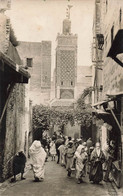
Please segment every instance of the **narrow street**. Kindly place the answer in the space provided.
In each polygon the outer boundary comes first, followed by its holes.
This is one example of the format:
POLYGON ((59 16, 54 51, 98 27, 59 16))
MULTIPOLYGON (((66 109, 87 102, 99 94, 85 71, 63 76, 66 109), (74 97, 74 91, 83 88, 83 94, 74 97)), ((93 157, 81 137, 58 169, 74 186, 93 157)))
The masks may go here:
MULTIPOLYGON (((106 184, 103 183, 99 185, 97 185, 89 183, 88 178, 84 179, 84 183, 80 184, 77 184, 75 178, 74 173, 70 179, 69 177, 68 179, 66 170, 55 162, 52 162, 49 157, 49 161, 46 164, 46 168, 45 181, 43 182, 33 182, 33 174, 31 169, 26 175, 26 180, 21 182, 19 178, 16 183, 10 184, 9 184, 6 189, 5 188, 1 194, 1 196, 17 196, 15 195, 22 196, 66 196, 68 195, 75 196, 79 195, 84 196, 88 195, 101 196, 109 196, 108 191, 106 187, 106 184)), ((115 192, 112 196, 116 196, 115 192)))

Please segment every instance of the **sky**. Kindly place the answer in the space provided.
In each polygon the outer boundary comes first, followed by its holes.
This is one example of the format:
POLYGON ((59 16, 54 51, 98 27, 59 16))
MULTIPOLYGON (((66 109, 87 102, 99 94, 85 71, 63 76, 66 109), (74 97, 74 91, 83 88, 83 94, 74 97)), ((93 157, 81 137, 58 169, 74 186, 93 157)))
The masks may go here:
POLYGON ((52 70, 55 65, 55 55, 56 41, 57 33, 62 33, 62 23, 66 16, 66 11, 67 5, 72 5, 71 12, 71 32, 78 35, 78 52, 77 61, 79 66, 89 66, 92 64, 91 59, 91 55, 92 33, 93 18, 94 8, 94 0, 11 0, 11 10, 7 11, 7 15, 11 18, 11 22, 15 32, 15 34, 19 42, 20 41, 40 42, 43 40, 48 40, 52 41, 52 70))

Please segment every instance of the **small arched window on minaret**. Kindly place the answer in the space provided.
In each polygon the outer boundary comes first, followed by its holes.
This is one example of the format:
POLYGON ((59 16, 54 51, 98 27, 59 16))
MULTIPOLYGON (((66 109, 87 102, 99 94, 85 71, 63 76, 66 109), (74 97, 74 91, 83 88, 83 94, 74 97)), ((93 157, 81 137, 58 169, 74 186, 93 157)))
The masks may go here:
POLYGON ((63 81, 61 81, 61 85, 63 86, 63 81))

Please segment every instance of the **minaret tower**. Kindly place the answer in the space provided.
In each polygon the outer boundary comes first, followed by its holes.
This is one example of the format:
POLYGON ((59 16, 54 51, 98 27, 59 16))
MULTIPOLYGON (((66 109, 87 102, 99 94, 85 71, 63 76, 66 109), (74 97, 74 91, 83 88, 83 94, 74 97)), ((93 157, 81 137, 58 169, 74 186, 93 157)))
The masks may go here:
POLYGON ((70 99, 70 100, 75 98, 75 88, 76 82, 77 64, 77 37, 76 33, 74 36, 71 32, 71 26, 70 13, 70 9, 73 7, 70 5, 68 5, 66 14, 66 18, 63 21, 62 35, 58 33, 57 38, 56 57, 56 93, 55 97, 58 99, 70 99))

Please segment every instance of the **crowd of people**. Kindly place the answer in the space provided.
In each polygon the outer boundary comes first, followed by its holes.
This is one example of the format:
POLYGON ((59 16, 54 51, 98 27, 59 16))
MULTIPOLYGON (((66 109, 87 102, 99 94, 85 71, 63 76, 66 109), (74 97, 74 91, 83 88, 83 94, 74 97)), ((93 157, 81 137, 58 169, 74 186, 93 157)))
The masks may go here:
MULTIPOLYGON (((103 151, 102 152, 100 143, 98 142, 94 145, 90 137, 86 142, 85 140, 84 142, 82 138, 76 139, 72 139, 71 137, 63 136, 61 133, 58 137, 55 133, 53 137, 41 142, 42 141, 35 140, 32 144, 29 150, 29 152, 31 163, 32 168, 33 170, 35 183, 44 180, 45 166, 45 162, 48 161, 48 157, 50 156, 51 157, 51 161, 56 161, 57 164, 59 164, 66 169, 67 173, 67 176, 70 178, 74 173, 76 176, 76 180, 78 184, 82 183, 84 178, 88 175, 89 177, 90 182, 96 183, 97 184, 101 182, 103 180, 108 181, 110 176, 112 161, 113 161, 114 145, 113 146, 111 141, 110 145, 105 148, 105 151, 103 151), (56 159, 57 156, 57 161, 56 159)), ((22 155, 22 151, 15 159, 13 163, 14 173, 14 182, 16 178, 16 174, 20 172, 21 174, 21 180, 25 179, 23 176, 26 159, 24 155, 22 155), (17 167, 19 160, 19 156, 21 155, 20 160, 21 158, 20 164, 22 161, 22 167, 17 167), (19 169, 15 169, 16 167, 19 169)))
POLYGON ((72 173, 75 173, 76 175, 76 179, 79 184, 83 182, 83 177, 85 177, 88 173, 89 175, 89 179, 94 183, 98 183, 103 180, 103 170, 102 165, 105 161, 105 156, 102 150, 101 149, 100 142, 96 143, 95 149, 94 147, 91 138, 89 138, 86 142, 81 139, 77 139, 75 140, 70 137, 63 137, 59 136, 56 140, 51 141, 50 145, 50 149, 49 152, 51 157, 55 157, 56 154, 57 156, 57 163, 66 168, 68 177, 71 177, 72 173), (52 153, 53 151, 53 155, 52 153))

